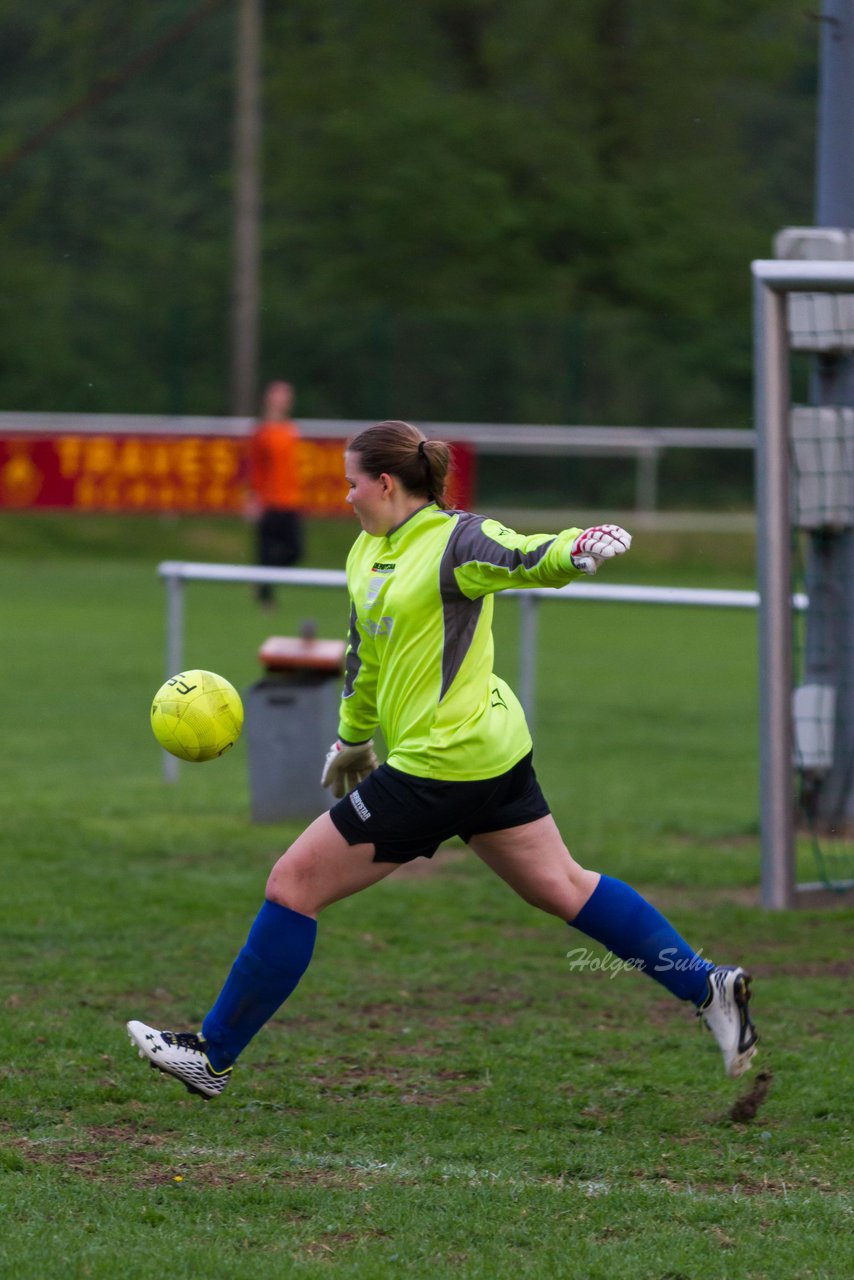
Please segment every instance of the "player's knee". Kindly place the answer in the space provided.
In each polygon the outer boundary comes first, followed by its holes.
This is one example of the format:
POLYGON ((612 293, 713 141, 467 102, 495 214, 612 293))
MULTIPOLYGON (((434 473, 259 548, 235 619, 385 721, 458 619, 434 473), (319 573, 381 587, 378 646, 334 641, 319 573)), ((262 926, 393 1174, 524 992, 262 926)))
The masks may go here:
POLYGON ((590 881, 592 874, 576 866, 579 875, 561 873, 541 876, 534 884, 527 886, 522 895, 530 904, 547 913, 566 921, 574 918, 589 896, 591 889, 590 881))
POLYGON ((286 882, 268 880, 265 892, 266 899, 300 914, 313 917, 317 917, 322 905, 306 885, 302 887, 286 882))
POLYGON ((534 883, 526 885, 519 891, 521 897, 531 905, 549 914, 564 918, 572 898, 571 887, 563 876, 543 876, 534 883))
POLYGON ((311 886, 313 877, 307 874, 307 869, 301 866, 298 858, 289 858, 287 853, 277 861, 270 873, 265 888, 265 898, 278 904, 305 914, 314 914, 316 909, 313 899, 311 886))

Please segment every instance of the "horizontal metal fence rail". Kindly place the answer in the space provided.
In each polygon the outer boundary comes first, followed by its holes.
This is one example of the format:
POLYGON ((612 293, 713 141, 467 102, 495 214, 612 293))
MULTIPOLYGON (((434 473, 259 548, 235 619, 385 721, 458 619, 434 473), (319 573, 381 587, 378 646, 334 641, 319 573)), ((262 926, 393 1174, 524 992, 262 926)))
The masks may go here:
MULTIPOLYGON (((418 422, 427 435, 473 443, 485 453, 555 453, 599 450, 633 453, 639 450, 657 450, 669 448, 755 449, 755 432, 752 428, 717 428, 467 423, 449 422, 418 422)), ((23 434, 79 434, 246 435, 254 428, 254 418, 226 416, 4 412, 0 412, 0 432, 19 432, 23 434)), ((299 418, 299 431, 307 437, 345 439, 372 424, 372 420, 299 418)))
MULTIPOLYGON (((529 724, 533 728, 536 691, 537 611, 541 601, 567 600, 749 610, 761 609, 761 594, 754 590, 739 590, 620 585, 580 581, 562 588, 535 588, 500 592, 499 597, 516 597, 520 606, 518 694, 529 724)), ((346 589, 346 574, 341 570, 284 569, 199 562, 167 561, 158 565, 158 574, 163 578, 167 593, 166 654, 166 678, 180 671, 183 663, 184 607, 184 584, 188 581, 199 581, 248 584, 265 583, 294 586, 346 589)), ((178 780, 179 761, 164 751, 164 776, 167 781, 178 780)), ((792 609, 802 612, 808 607, 808 597, 801 592, 791 596, 792 609)), ((815 894, 821 886, 798 886, 815 894)), ((765 905, 776 905, 766 899, 765 905)))
MULTIPOLYGON (((520 606, 518 695, 529 722, 533 728, 536 693, 537 613, 539 602, 564 600, 756 610, 760 602, 759 593, 752 590, 736 590, 608 584, 580 581, 562 588, 537 588, 503 591, 498 597, 516 597, 520 606)), ((346 588, 346 574, 343 570, 283 569, 199 562, 167 561, 159 564, 157 572, 164 581, 167 594, 166 625, 166 679, 180 671, 183 663, 184 611, 184 584, 189 581, 253 584, 264 583, 298 587, 346 588)), ((178 779, 179 761, 164 752, 164 776, 169 782, 178 779)), ((804 610, 808 599, 799 593, 791 600, 795 609, 804 610)))

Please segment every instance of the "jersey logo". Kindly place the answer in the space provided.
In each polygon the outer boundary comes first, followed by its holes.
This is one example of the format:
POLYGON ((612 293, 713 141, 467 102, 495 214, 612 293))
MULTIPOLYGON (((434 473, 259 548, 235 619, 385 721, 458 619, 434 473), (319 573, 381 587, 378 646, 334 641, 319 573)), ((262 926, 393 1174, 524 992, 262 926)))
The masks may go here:
POLYGON ((364 625, 366 632, 374 638, 383 637, 388 637, 391 635, 394 621, 391 616, 385 616, 377 621, 370 619, 365 620, 364 625))
POLYGON ((501 707, 507 710, 507 705, 502 696, 498 688, 494 688, 492 691, 491 702, 491 708, 501 707))
POLYGON ((382 588, 393 574, 396 567, 396 562, 376 562, 372 567, 366 598, 366 606, 369 607, 375 603, 382 588))

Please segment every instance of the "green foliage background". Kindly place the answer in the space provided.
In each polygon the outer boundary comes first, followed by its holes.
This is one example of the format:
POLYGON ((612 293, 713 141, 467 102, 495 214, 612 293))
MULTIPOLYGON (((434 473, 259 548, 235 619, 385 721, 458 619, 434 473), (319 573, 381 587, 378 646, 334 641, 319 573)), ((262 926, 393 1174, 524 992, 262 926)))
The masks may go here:
MULTIPOLYGON (((404 7, 385 0, 302 0, 265 6, 262 376, 288 376, 298 384, 302 416, 405 416, 437 420, 580 421, 738 425, 750 417, 749 261, 770 254, 771 235, 783 225, 810 221, 817 37, 814 21, 795 0, 706 0, 676 9, 664 0, 428 0, 404 7)), ((231 272, 232 117, 236 4, 221 3, 148 67, 0 174, 0 408, 21 410, 226 412, 231 272)), ((0 164, 58 114, 155 44, 197 7, 188 0, 159 0, 127 10, 100 0, 35 5, 9 0, 0 14, 0 164)))

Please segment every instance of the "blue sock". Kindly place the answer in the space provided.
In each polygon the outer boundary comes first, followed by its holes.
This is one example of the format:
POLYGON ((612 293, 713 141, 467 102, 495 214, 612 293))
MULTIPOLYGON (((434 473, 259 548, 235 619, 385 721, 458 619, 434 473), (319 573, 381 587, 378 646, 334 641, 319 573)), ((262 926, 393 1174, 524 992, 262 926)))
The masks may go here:
POLYGON ((246 1045, 292 993, 310 962, 317 932, 317 920, 266 899, 254 922, 245 945, 237 957, 219 996, 204 1020, 202 1034, 208 1045, 208 1056, 214 1070, 221 1071, 232 1065, 246 1045))
POLYGON ((603 874, 591 897, 570 924, 606 947, 617 957, 631 963, 667 988, 674 996, 700 1005, 707 994, 706 974, 715 967, 691 948, 661 914, 628 884, 603 874))

